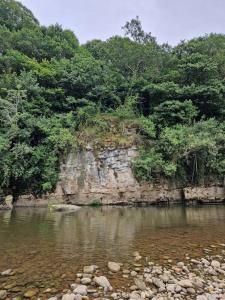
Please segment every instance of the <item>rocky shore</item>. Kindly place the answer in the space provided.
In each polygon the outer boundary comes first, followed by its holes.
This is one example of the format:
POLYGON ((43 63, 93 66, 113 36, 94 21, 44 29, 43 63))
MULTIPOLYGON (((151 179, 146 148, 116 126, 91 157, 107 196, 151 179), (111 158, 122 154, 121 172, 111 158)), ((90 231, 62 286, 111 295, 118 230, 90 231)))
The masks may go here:
MULTIPOLYGON (((28 289, 21 294, 18 288, 18 294, 15 286, 10 287, 3 283, 0 292, 0 299, 15 300, 29 299, 68 300, 76 300, 103 299, 124 300, 122 299, 137 300, 151 299, 154 300, 179 300, 183 299, 210 300, 225 299, 225 244, 220 244, 216 246, 211 245, 211 249, 204 249, 205 256, 198 259, 194 259, 187 255, 184 261, 173 263, 173 261, 165 256, 165 264, 161 265, 154 263, 147 258, 141 256, 138 252, 134 252, 131 265, 115 262, 107 262, 105 271, 100 270, 97 265, 84 266, 80 273, 74 275, 74 283, 70 284, 63 291, 58 291, 50 287, 42 291, 34 287, 28 289), (218 250, 214 255, 210 254, 214 247, 218 250)), ((5 278, 14 275, 14 271, 9 269, 2 272, 0 278, 5 278)))

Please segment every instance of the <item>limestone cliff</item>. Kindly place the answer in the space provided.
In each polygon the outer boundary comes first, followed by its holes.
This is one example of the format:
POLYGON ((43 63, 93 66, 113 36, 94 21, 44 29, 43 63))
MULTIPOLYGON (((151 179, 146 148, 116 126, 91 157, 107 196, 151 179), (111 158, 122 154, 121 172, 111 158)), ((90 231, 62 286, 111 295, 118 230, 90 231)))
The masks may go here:
POLYGON ((219 186, 192 188, 190 187, 183 189, 170 182, 164 180, 160 184, 144 183, 139 183, 135 178, 133 174, 131 165, 138 153, 136 147, 130 147, 108 148, 99 150, 95 150, 88 146, 84 151, 71 152, 66 159, 61 165, 61 171, 60 180, 57 186, 56 193, 57 197, 62 197, 72 203, 84 205, 93 203, 110 204, 125 204, 142 202, 152 204, 166 202, 175 203, 185 201, 199 200, 207 202, 213 202, 224 201, 225 197, 225 190, 223 186, 219 186))
POLYGON ((61 164, 61 176, 56 191, 57 196, 61 196, 67 198, 71 203, 78 204, 90 204, 96 202, 104 204, 117 204, 121 203, 126 204, 137 202, 145 202, 150 203, 165 202, 169 201, 174 202, 180 202, 182 199, 182 190, 166 183, 162 184, 158 186, 150 184, 140 184, 135 178, 132 172, 131 164, 133 159, 137 156, 138 152, 135 146, 131 147, 111 148, 96 151, 89 147, 85 150, 69 154, 65 162, 61 164))
POLYGON ((73 204, 86 205, 97 203, 102 204, 123 204, 144 203, 149 204, 168 203, 195 202, 212 203, 223 202, 225 199, 225 191, 224 184, 217 184, 207 187, 187 187, 183 188, 178 186, 173 182, 162 180, 158 184, 148 183, 139 183, 134 176, 132 170, 132 162, 138 154, 137 146, 126 146, 108 147, 97 149, 89 146, 84 149, 77 151, 72 151, 61 164, 60 169, 60 178, 54 194, 38 199, 31 195, 20 196, 15 206, 42 206, 50 201, 69 202, 73 204))

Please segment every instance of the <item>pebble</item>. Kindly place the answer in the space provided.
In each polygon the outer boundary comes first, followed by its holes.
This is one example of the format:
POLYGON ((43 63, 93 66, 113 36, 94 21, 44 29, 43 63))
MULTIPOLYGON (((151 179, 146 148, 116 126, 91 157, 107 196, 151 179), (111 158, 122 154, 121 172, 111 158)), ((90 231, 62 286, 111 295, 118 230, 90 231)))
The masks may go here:
POLYGON ((87 294, 87 286, 85 285, 78 285, 73 291, 74 294, 79 294, 83 296, 86 296, 87 294))
POLYGON ((71 293, 70 293, 63 295, 62 300, 75 300, 75 294, 71 293))
POLYGON ((220 262, 219 262, 215 260, 214 259, 211 263, 211 266, 214 268, 220 268, 220 262))
POLYGON ((2 300, 6 299, 7 295, 7 291, 5 290, 0 290, 0 299, 2 300))
POLYGON ((106 277, 104 276, 100 276, 98 277, 94 277, 94 281, 97 285, 102 287, 102 289, 103 287, 105 291, 110 290, 112 290, 112 287, 110 283, 106 277))
POLYGON ((90 284, 91 283, 91 279, 89 278, 82 278, 81 281, 82 284, 85 285, 90 284))
POLYGON ((97 266, 93 265, 89 266, 84 266, 83 269, 83 273, 91 274, 94 273, 97 268, 97 266))
POLYGON ((31 298, 37 295, 38 291, 37 289, 32 289, 28 290, 26 293, 25 291, 24 297, 27 298, 31 298))
POLYGON ((2 276, 7 276, 11 275, 12 271, 11 269, 8 269, 2 272, 1 273, 2 276))
POLYGON ((120 264, 115 262, 108 262, 108 269, 113 272, 116 272, 120 271, 120 264))

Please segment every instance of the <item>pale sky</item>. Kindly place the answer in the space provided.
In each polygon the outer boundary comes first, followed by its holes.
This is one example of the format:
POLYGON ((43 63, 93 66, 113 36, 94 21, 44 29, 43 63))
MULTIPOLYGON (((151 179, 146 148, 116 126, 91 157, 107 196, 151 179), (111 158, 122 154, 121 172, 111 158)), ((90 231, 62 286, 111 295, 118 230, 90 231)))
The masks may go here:
POLYGON ((160 43, 168 42, 173 45, 177 44, 181 40, 188 39, 209 33, 225 33, 225 0, 21 0, 22 3, 30 9, 43 25, 48 25, 58 23, 65 28, 73 30, 81 43, 97 38, 104 40, 116 34, 123 35, 121 27, 129 20, 138 15, 142 22, 145 31, 150 32, 155 36, 160 43))

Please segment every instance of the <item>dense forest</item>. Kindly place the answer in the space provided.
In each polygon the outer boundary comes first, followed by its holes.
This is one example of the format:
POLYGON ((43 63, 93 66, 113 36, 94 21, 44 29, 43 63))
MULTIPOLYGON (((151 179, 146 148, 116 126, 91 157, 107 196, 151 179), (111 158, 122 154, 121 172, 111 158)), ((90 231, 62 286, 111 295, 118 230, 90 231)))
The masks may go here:
POLYGON ((182 42, 173 48, 167 44, 159 45, 151 33, 144 32, 138 17, 126 23, 123 28, 124 36, 114 36, 105 41, 93 40, 81 45, 72 31, 64 29, 58 24, 47 27, 41 26, 30 10, 14 0, 0 0, 0 178, 0 186, 2 190, 11 190, 14 194, 29 190, 37 194, 51 192, 57 184, 60 158, 72 147, 82 147, 83 140, 93 140, 95 136, 110 135, 110 124, 116 124, 120 129, 124 126, 135 126, 137 133, 141 138, 139 143, 140 155, 133 164, 133 170, 139 181, 153 181, 160 177, 174 178, 185 184, 205 184, 212 178, 223 179, 225 172, 225 34, 212 34, 182 42))

